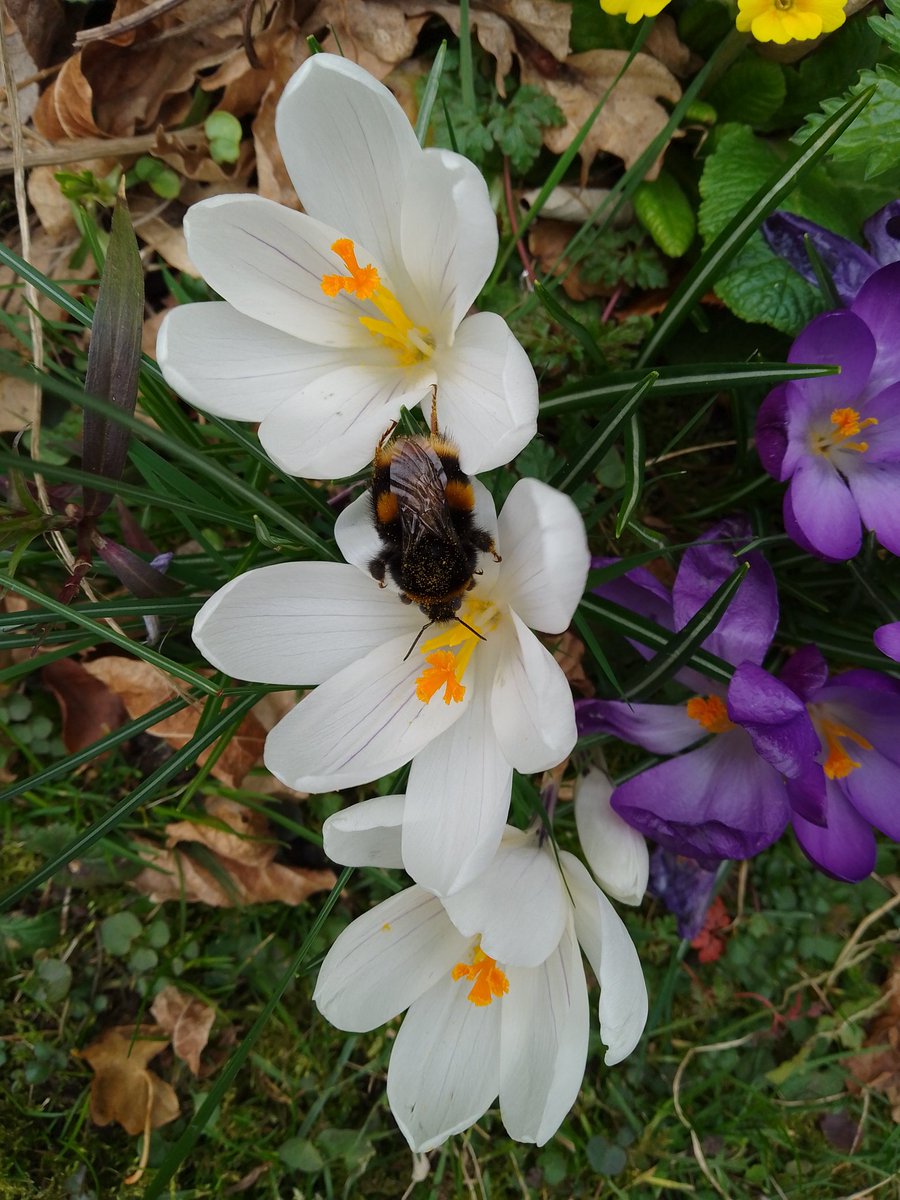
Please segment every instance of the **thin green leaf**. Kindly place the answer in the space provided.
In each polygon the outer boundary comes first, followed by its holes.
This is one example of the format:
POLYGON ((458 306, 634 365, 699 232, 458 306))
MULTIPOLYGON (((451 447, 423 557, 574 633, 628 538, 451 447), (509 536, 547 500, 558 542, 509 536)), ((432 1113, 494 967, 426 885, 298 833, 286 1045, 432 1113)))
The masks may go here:
POLYGON ((658 377, 658 372, 648 372, 625 396, 612 410, 607 416, 597 437, 585 451, 581 458, 556 481, 552 485, 565 492, 570 492, 575 485, 583 479, 591 476, 614 442, 623 423, 630 419, 643 398, 653 386, 658 377))
POLYGON ((750 199, 714 240, 676 289, 639 358, 639 365, 644 365, 655 357, 709 287, 713 284, 720 271, 740 249, 766 216, 770 214, 806 173, 852 123, 875 93, 874 87, 852 98, 820 126, 800 147, 796 155, 761 188, 750 199))
POLYGON ((680 631, 670 638, 664 650, 659 653, 639 671, 626 689, 627 698, 633 699, 653 690, 677 672, 700 648, 702 644, 714 631, 750 568, 750 564, 745 562, 740 564, 680 631))
POLYGON ((643 487, 645 456, 645 440, 642 425, 639 418, 635 413, 626 427, 623 460, 625 475, 624 495, 616 521, 615 536, 620 538, 639 502, 643 487))
POLYGON ((461 94, 463 103, 470 111, 474 111, 477 105, 474 82, 473 57, 471 33, 469 0, 459 0, 459 67, 461 94))
POLYGON ((437 97, 447 49, 447 43, 445 39, 440 44, 423 91, 415 128, 416 136, 420 145, 424 146, 427 138, 433 107, 437 97))
POLYGON ((36 655, 4 669, 0 670, 0 684, 6 684, 26 675, 37 674, 43 667, 62 658, 71 656, 93 647, 98 639, 93 636, 81 638, 70 639, 66 644, 55 650, 36 655))
POLYGON ((99 840, 108 834, 167 782, 189 766, 202 751, 238 724, 256 703, 257 695, 251 694, 238 699, 205 730, 196 734, 193 739, 146 778, 136 791, 113 806, 107 814, 21 883, 0 897, 0 912, 4 911, 52 876, 69 862, 80 857, 99 840))
POLYGON ((215 695, 220 690, 217 686, 191 669, 173 661, 90 617, 82 610, 73 608, 44 594, 24 583, 0 572, 0 588, 8 589, 54 613, 56 617, 80 626, 93 634, 96 641, 112 643, 163 671, 184 681, 210 695, 215 695))
POLYGON ((621 686, 607 657, 589 624, 582 613, 576 609, 573 620, 579 635, 604 676, 618 694, 623 695, 621 686))
POLYGON ((540 281, 536 280, 534 284, 534 292, 553 320, 573 336, 579 343, 595 366, 602 370, 607 369, 607 361, 596 340, 581 323, 560 304, 553 295, 540 281))

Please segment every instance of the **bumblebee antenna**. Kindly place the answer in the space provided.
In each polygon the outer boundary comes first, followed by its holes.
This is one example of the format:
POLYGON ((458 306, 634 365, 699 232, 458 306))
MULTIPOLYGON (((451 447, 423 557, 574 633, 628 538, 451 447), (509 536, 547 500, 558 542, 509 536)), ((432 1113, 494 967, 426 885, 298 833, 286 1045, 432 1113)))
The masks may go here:
POLYGON ((423 633, 435 622, 429 621, 420 629, 408 651, 404 657, 403 662, 407 661, 421 638, 423 633))
POLYGON ((483 635, 470 625, 457 616, 454 616, 454 619, 481 640, 487 640, 485 636, 483 635))

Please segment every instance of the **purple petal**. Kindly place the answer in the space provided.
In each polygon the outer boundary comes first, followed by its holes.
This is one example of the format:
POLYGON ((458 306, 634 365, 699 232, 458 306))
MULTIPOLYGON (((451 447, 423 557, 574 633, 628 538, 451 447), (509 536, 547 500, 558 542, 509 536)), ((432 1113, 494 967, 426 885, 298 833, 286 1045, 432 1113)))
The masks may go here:
POLYGON ((697 936, 703 928, 706 916, 712 897, 717 871, 704 868, 693 859, 678 856, 659 846, 651 854, 648 893, 663 901, 669 911, 677 917, 677 932, 681 938, 690 940, 697 936))
POLYGON ((839 781, 839 786, 858 813, 867 821, 895 841, 900 840, 900 765, 874 750, 862 752, 860 759, 862 765, 839 781))
POLYGON ((797 650, 779 672, 778 679, 805 701, 809 701, 812 696, 828 682, 829 672, 827 664, 817 646, 807 645, 797 650))
POLYGON ((849 487, 865 527, 873 531, 881 544, 892 553, 900 556, 900 462, 881 465, 862 463, 848 478, 849 487))
POLYGON ((830 562, 842 561, 822 554, 815 549, 798 524, 793 511, 790 488, 787 488, 783 498, 783 519, 787 535, 806 552, 830 562))
MULTIPOLYGON (((856 315, 859 298, 851 311, 831 312, 815 318, 797 337, 788 353, 788 362, 795 363, 837 364, 842 368, 839 375, 792 381, 791 390, 797 389, 805 396, 817 398, 823 410, 850 405, 855 406, 868 381, 876 352, 876 336, 870 330, 870 323, 861 315, 856 315)), ((875 272, 866 287, 882 273, 875 272)))
POLYGON ((894 263, 880 269, 869 278, 853 303, 851 312, 861 318, 869 328, 877 346, 877 354, 871 371, 867 391, 871 395, 900 378, 900 338, 896 335, 900 324, 900 263, 894 263))
POLYGON ((831 686, 838 688, 852 687, 870 691, 886 692, 896 697, 900 694, 900 680, 883 672, 864 668, 856 668, 842 672, 833 678, 831 686))
POLYGON ((715 736, 708 744, 650 769, 620 785, 613 793, 611 805, 629 824, 673 852, 697 859, 702 865, 713 869, 722 858, 746 859, 766 848, 781 835, 790 815, 784 783, 776 771, 756 755, 748 738, 740 729, 715 736))
POLYGON ((900 620, 880 626, 874 633, 874 643, 882 653, 896 661, 900 661, 900 620))
MULTIPOLYGON (((671 592, 644 567, 639 567, 593 588, 594 593, 656 623, 666 630, 674 630, 671 592)), ((630 643, 646 658, 652 657, 655 652, 629 638, 630 643)), ((594 569, 608 565, 619 560, 611 559, 594 559, 591 564, 594 569)))
POLYGON ((757 752, 778 771, 789 778, 798 778, 806 775, 820 749, 820 743, 804 703, 789 687, 757 665, 748 662, 740 664, 728 687, 728 716, 747 731, 757 752))
POLYGON ((854 557, 859 551, 861 544, 860 514, 853 496, 841 477, 824 456, 812 454, 802 460, 792 478, 788 489, 792 514, 801 532, 815 551, 834 560, 844 560, 854 557))
POLYGON ((868 448, 863 457, 868 464, 900 461, 900 381, 885 388, 866 403, 862 412, 863 418, 875 418, 877 425, 866 428, 861 438, 868 443, 868 448))
POLYGON ((755 445, 764 469, 776 480, 782 480, 782 465, 787 447, 787 385, 779 385, 768 394, 761 405, 757 416, 755 430, 755 445))
POLYGON ((630 743, 638 745, 652 753, 665 754, 677 753, 696 742, 705 734, 704 728, 688 715, 684 705, 636 704, 614 701, 584 700, 575 702, 578 735, 600 732, 613 734, 630 743))
POLYGON ((775 212, 762 223, 761 230, 772 251, 786 260, 792 268, 813 286, 818 286, 818 281, 804 243, 804 234, 809 237, 834 283, 836 292, 844 305, 850 304, 864 282, 878 267, 878 262, 853 242, 813 222, 790 213, 775 212))
POLYGON ((858 814, 835 784, 830 782, 827 788, 827 828, 822 828, 812 824, 795 815, 792 821, 798 842, 809 859, 823 871, 837 878, 850 882, 857 882, 867 877, 875 867, 876 851, 875 838, 869 823, 858 814))
POLYGON ((900 260, 900 199, 889 203, 868 219, 863 226, 863 232, 872 254, 881 267, 900 260))
POLYGON ((684 553, 673 588, 675 628, 682 629, 714 592, 733 572, 740 562, 750 563, 750 569, 715 630, 703 643, 704 648, 735 665, 745 660, 761 663, 773 638, 778 619, 777 589, 771 568, 760 553, 754 552, 736 559, 733 552, 752 537, 749 522, 744 519, 729 519, 712 526, 699 540, 684 553))
POLYGON ((885 685, 883 676, 875 687, 868 684, 863 687, 844 684, 845 680, 861 673, 854 671, 840 676, 816 697, 818 716, 851 730, 870 742, 875 749, 900 767, 900 694, 895 687, 885 685))
POLYGON ((826 777, 821 765, 814 761, 808 763, 806 769, 799 777, 786 780, 787 796, 793 812, 816 826, 824 826, 826 822, 826 777))

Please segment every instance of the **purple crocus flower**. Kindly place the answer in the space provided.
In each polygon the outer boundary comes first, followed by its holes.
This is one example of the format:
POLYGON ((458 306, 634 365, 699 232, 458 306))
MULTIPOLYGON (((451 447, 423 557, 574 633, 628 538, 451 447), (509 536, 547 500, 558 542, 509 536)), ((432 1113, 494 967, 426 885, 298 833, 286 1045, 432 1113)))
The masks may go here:
POLYGON ((862 229, 870 248, 868 253, 855 243, 814 222, 785 211, 775 212, 762 223, 761 230, 770 248, 812 285, 816 286, 818 281, 806 250, 805 237, 810 240, 832 280, 837 294, 843 305, 849 307, 868 278, 881 267, 900 260, 900 199, 891 202, 868 219, 862 229))
MULTIPOLYGON (((715 632, 704 642, 704 648, 738 667, 729 690, 693 671, 679 673, 678 680, 697 694, 682 704, 670 705, 591 700, 575 704, 580 732, 609 732, 657 754, 676 755, 617 786, 611 806, 633 826, 674 853, 691 857, 712 870, 722 858, 748 858, 780 837, 796 804, 810 823, 823 821, 824 797, 807 784, 819 743, 802 701, 760 666, 773 638, 778 618, 777 594, 772 570, 757 551, 739 558, 751 567, 715 632), (789 792, 785 777, 797 784, 789 792)), ((642 568, 597 589, 601 595, 675 630, 682 628, 737 565, 731 548, 749 540, 751 530, 745 521, 731 519, 716 526, 684 554, 671 593, 642 568)))
POLYGON ((659 845, 650 856, 649 894, 661 900, 676 918, 679 937, 689 940, 696 938, 703 929, 707 912, 712 901, 717 872, 703 867, 695 860, 673 854, 659 845))
POLYGON ((840 375, 793 381, 771 391, 760 408, 756 426, 756 444, 764 469, 775 478, 789 483, 783 502, 786 533, 803 548, 828 559, 845 561, 861 549, 862 526, 874 532, 884 547, 900 555, 900 285, 900 261, 875 272, 864 285, 848 310, 825 314, 813 320, 796 339, 787 358, 791 362, 840 364, 840 375))
POLYGON ((896 661, 900 661, 900 620, 883 625, 874 631, 874 641, 877 647, 882 653, 896 661))

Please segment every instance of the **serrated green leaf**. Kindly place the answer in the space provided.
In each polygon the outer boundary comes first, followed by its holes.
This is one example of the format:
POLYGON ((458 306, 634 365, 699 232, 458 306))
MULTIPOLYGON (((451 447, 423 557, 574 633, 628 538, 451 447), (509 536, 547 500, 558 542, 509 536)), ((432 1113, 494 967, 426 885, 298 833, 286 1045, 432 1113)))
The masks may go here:
POLYGON ((869 28, 886 42, 894 52, 900 53, 900 2, 896 0, 886 0, 886 6, 889 11, 885 16, 871 16, 868 21, 869 28))
POLYGON ((782 106, 786 96, 786 85, 783 68, 780 64, 760 58, 753 54, 748 54, 737 61, 718 79, 707 98, 717 111, 721 123, 737 121, 743 122, 755 128, 765 125, 782 106))
POLYGON ((863 161, 865 180, 872 179, 897 166, 897 131, 900 126, 900 71, 894 67, 880 63, 874 70, 865 69, 860 71, 858 80, 844 95, 824 101, 821 106, 822 112, 810 115, 792 140, 799 142, 812 133, 850 98, 857 96, 871 86, 876 87, 875 95, 853 123, 832 146, 831 155, 838 161, 863 161))
POLYGON ((686 253, 692 242, 696 228, 693 207, 682 189, 672 175, 662 170, 656 180, 643 182, 637 187, 633 199, 636 217, 662 251, 670 257, 677 258, 686 253))

